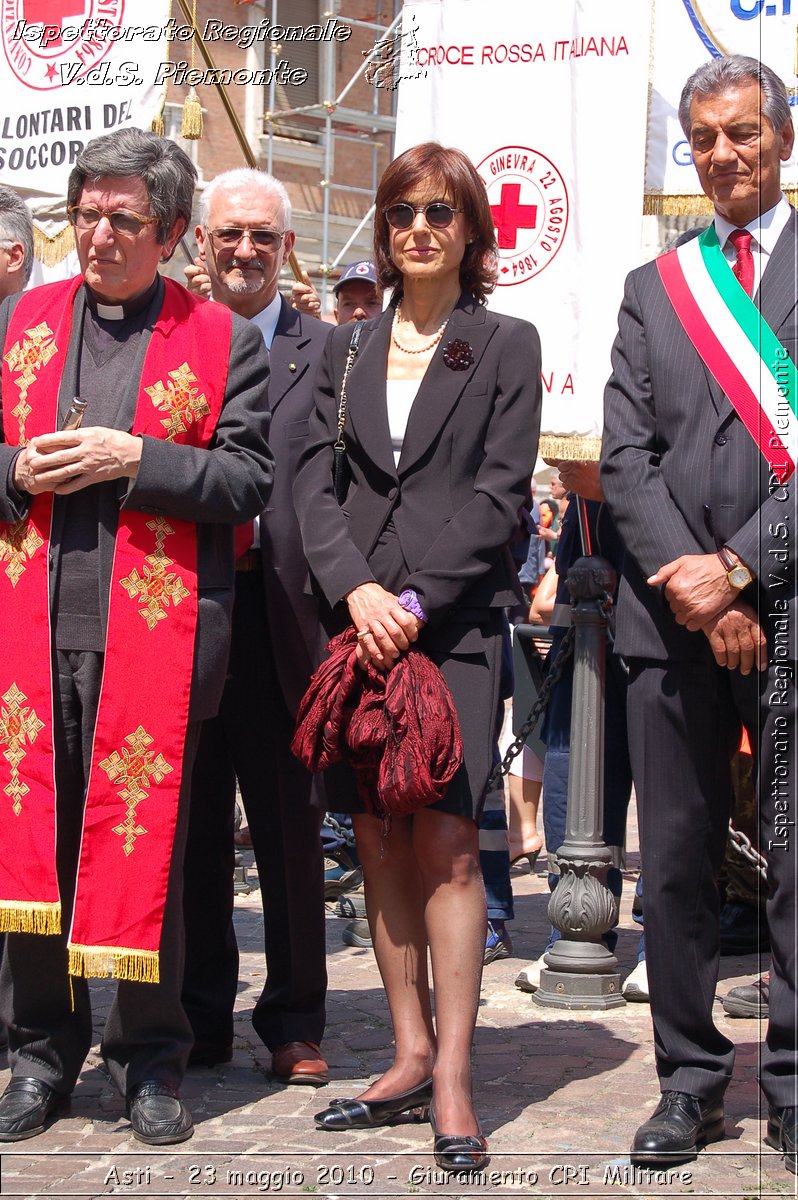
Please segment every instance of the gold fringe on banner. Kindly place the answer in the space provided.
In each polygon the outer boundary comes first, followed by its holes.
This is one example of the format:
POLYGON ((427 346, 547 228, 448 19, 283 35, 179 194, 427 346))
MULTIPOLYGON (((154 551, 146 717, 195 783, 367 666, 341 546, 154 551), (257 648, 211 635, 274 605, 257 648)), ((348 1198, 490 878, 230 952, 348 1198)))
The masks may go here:
POLYGON ((113 978, 136 982, 159 983, 159 953, 118 947, 86 946, 69 944, 69 975, 88 978, 113 978))
POLYGON ((60 902, 40 902, 0 901, 0 932, 56 935, 61 932, 61 911, 60 902))
POLYGON ((668 195, 653 193, 646 193, 644 197, 643 215, 671 216, 688 215, 704 215, 711 216, 713 212, 713 205, 703 193, 678 195, 672 194, 668 195))
MULTIPOLYGON (((644 197, 643 215, 660 216, 698 215, 711 217, 714 211, 711 201, 701 193, 695 194, 674 194, 646 193, 644 197)), ((789 202, 794 206, 798 197, 798 187, 783 187, 783 192, 789 202)))
POLYGON ((74 231, 72 225, 68 224, 52 237, 48 237, 34 224, 34 256, 46 266, 51 267, 59 265, 70 251, 75 249, 74 231))
POLYGON ((541 458, 568 461, 598 461, 601 453, 601 438, 596 436, 574 435, 561 435, 541 434, 539 444, 538 453, 541 458))

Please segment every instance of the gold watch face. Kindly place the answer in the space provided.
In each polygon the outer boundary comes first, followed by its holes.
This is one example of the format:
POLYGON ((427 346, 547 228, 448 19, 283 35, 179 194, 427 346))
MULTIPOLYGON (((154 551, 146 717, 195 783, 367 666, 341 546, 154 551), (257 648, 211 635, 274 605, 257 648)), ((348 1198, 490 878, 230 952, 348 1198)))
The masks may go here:
POLYGON ((743 589, 751 583, 752 577, 748 568, 741 564, 738 564, 728 572, 728 578, 730 585, 739 590, 743 589))

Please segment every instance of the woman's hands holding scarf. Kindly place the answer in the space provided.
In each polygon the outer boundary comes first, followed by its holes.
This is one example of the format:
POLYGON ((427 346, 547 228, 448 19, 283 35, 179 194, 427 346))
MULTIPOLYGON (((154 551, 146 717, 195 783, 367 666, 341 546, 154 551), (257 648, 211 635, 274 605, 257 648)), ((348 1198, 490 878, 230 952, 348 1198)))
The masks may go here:
POLYGON ((397 596, 382 588, 377 582, 368 582, 358 586, 348 593, 346 599, 359 642, 357 654, 359 665, 364 666, 370 661, 381 670, 389 671, 402 652, 408 649, 410 644, 416 641, 424 623, 399 604, 397 596))

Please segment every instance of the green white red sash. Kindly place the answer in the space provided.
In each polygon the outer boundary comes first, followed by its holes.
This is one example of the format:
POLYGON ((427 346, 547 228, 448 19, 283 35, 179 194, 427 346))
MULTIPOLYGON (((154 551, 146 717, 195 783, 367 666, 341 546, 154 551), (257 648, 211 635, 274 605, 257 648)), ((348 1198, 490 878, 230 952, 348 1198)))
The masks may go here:
MULTIPOLYGON (((195 523, 121 507, 108 602, 106 654, 88 787, 69 949, 70 973, 158 982, 158 955, 180 793, 197 619, 197 535, 195 523)), ((5 630, 0 676, 0 930, 60 934, 61 912, 55 864, 56 825, 48 563, 53 498, 45 494, 33 498, 27 518, 15 525, 0 522, 0 603, 5 630)), ((167 279, 164 302, 146 351, 132 433, 207 449, 224 400, 232 321, 228 309, 199 301, 167 279)), ((36 289, 23 296, 12 314, 2 364, 3 428, 6 443, 23 446, 34 436, 57 429, 59 391, 70 335, 74 302, 81 278, 36 289)))
POLYGON ((776 482, 781 484, 793 473, 798 457, 798 373, 787 352, 737 280, 721 250, 713 224, 700 235, 656 260, 662 283, 685 332, 759 448, 776 482))

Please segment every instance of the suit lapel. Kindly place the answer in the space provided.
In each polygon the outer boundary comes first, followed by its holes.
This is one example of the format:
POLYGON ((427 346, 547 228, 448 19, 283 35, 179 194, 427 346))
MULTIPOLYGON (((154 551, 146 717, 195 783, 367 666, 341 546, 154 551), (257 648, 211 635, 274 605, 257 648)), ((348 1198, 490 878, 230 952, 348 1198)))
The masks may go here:
MULTIPOLYGON (((364 330, 356 360, 349 377, 347 388, 348 399, 347 418, 356 432, 359 443, 370 459, 386 473, 395 478, 396 474, 387 413, 386 382, 387 360, 394 310, 391 304, 368 333, 364 330)), ((335 399, 340 400, 340 389, 335 399)), ((346 352, 350 345, 347 339, 346 352)))
POLYGON ((486 322, 486 309, 462 294, 421 383, 410 413, 398 468, 401 477, 417 462, 437 436, 472 376, 496 327, 486 322), (444 362, 444 350, 456 339, 469 344, 473 361, 466 370, 453 370, 444 362))
POLYGON ((761 280, 756 299, 763 318, 778 337, 780 329, 795 310, 798 299, 796 292, 796 284, 798 264, 798 214, 793 210, 788 223, 782 232, 771 255, 761 280))
POLYGON ((312 339, 302 333, 302 318, 300 313, 289 305, 283 296, 281 299, 281 309, 277 324, 270 354, 269 407, 273 412, 288 393, 310 367, 308 352, 312 339))

